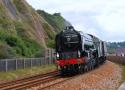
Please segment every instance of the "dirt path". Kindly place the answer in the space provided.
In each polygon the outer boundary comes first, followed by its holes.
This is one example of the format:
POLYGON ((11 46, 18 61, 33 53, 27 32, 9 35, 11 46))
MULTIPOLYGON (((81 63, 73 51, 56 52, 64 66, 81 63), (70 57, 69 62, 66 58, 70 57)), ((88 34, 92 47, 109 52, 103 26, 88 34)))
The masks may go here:
POLYGON ((92 71, 79 76, 74 78, 74 79, 68 81, 61 84, 56 85, 51 87, 45 90, 117 90, 117 89, 119 85, 119 83, 121 79, 121 68, 117 65, 108 61, 105 64, 96 69, 92 71))

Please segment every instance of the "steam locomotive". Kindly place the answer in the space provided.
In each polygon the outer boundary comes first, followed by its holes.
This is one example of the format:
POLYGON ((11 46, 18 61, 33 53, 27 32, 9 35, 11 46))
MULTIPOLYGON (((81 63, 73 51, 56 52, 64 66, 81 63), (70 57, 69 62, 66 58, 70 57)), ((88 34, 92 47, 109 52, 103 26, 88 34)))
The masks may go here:
POLYGON ((97 66, 98 66, 106 61, 106 55, 107 51, 106 47, 106 43, 93 35, 89 34, 86 34, 80 31, 76 31, 73 26, 68 26, 67 28, 62 31, 58 34, 57 34, 55 39, 56 45, 56 59, 57 57, 56 63, 58 67, 58 68, 61 72, 61 74, 74 73, 82 72, 90 70, 97 66))

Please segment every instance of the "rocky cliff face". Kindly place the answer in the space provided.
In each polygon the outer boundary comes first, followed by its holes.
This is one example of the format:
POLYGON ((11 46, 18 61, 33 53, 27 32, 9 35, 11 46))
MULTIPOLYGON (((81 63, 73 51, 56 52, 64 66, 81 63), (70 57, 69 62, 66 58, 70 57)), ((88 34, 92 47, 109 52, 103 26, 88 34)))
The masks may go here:
MULTIPOLYGON (((56 21, 51 22, 47 21, 45 17, 40 15, 24 0, 0 0, 0 47, 3 47, 4 45, 4 48, 2 48, 4 52, 0 51, 0 57, 3 58, 19 57, 33 57, 37 54, 42 52, 40 51, 44 48, 47 48, 47 42, 54 39, 55 36, 57 31, 55 30, 56 28, 51 24, 56 21), (3 54, 4 53, 6 54, 3 54)), ((59 31, 62 29, 60 28, 57 30, 59 31)), ((46 17, 50 17, 48 16, 46 16, 46 17)), ((63 21, 62 23, 64 23, 63 21)), ((58 26, 57 24, 56 26, 58 26)), ((50 16, 51 17, 51 14, 50 16)))
POLYGON ((5 10, 6 16, 7 17, 12 21, 15 22, 13 21, 18 22, 24 24, 24 23, 28 25, 26 26, 27 25, 22 25, 27 28, 26 32, 29 32, 30 31, 29 37, 30 37, 35 40, 39 43, 41 44, 45 47, 46 46, 45 43, 45 39, 49 38, 48 37, 48 36, 45 30, 44 29, 44 23, 46 23, 50 29, 50 32, 54 33, 53 31, 53 27, 50 26, 42 17, 38 15, 36 11, 34 9, 33 10, 31 6, 29 6, 25 0, 2 0, 1 3, 5 10))

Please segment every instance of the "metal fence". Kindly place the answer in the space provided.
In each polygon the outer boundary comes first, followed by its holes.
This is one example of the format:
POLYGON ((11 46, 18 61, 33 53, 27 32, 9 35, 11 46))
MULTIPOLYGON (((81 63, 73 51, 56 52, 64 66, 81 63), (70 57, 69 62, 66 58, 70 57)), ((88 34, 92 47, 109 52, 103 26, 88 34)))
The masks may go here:
POLYGON ((2 71, 7 72, 7 71, 20 69, 31 68, 35 66, 40 66, 49 64, 53 64, 55 59, 54 52, 55 51, 51 49, 47 49, 49 50, 46 50, 45 55, 44 57, 38 58, 29 58, 15 59, 1 59, 0 62, 0 71, 2 71))
POLYGON ((124 64, 125 66, 125 57, 117 56, 107 56, 107 60, 121 64, 124 64))

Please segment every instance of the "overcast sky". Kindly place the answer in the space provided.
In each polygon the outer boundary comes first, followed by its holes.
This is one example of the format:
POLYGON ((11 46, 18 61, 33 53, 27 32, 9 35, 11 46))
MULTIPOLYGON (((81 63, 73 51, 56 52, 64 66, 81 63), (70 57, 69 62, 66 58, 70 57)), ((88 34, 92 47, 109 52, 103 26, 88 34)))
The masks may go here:
POLYGON ((77 30, 81 30, 86 33, 90 33, 95 35, 103 40, 108 41, 117 41, 117 42, 121 41, 125 41, 125 0, 27 0, 30 5, 36 9, 40 9, 52 14, 56 12, 60 12, 62 16, 68 20, 77 30))

